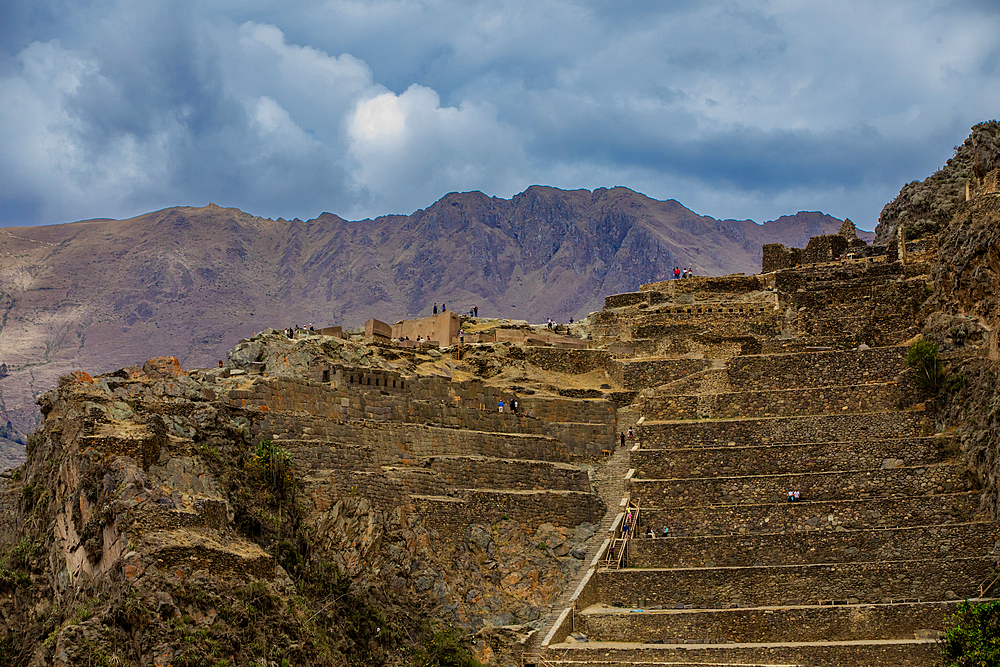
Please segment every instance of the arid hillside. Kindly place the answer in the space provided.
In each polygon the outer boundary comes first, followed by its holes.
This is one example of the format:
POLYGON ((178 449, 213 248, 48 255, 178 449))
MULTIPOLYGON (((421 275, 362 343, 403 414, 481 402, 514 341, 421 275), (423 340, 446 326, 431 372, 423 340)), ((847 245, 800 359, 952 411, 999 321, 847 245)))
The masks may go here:
POLYGON ((239 210, 216 207, 167 209, 126 220, 92 220, 63 225, 0 229, 0 364, 7 364, 0 376, 0 466, 20 459, 24 439, 37 423, 36 396, 54 386, 57 377, 80 367, 99 373, 163 353, 177 356, 184 367, 213 365, 235 341, 266 328, 303 324, 358 326, 371 316, 386 321, 428 313, 435 302, 461 312, 476 304, 481 315, 564 321, 599 308, 604 295, 628 291, 667 275, 676 266, 692 266, 700 276, 759 271, 761 246, 774 241, 801 247, 813 235, 837 232, 842 221, 823 214, 803 212, 760 225, 750 221, 718 220, 696 214, 675 201, 656 201, 625 188, 568 191, 534 186, 507 201, 478 193, 451 193, 424 211, 351 223, 327 212, 310 221, 261 219, 239 210))

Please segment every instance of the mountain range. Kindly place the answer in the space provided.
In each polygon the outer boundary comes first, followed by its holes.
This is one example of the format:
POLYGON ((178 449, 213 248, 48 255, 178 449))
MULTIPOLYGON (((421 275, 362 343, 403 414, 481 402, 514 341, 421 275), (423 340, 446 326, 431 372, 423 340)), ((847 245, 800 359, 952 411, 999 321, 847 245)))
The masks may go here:
POLYGON ((814 235, 837 233, 843 221, 818 212, 802 212, 760 225, 750 220, 720 220, 696 214, 674 200, 656 201, 626 188, 568 191, 536 185, 508 200, 473 192, 449 194, 428 208, 413 213, 352 222, 326 212, 309 221, 261 218, 212 204, 202 208, 174 207, 124 220, 98 219, 59 225, 0 229, 0 468, 22 458, 24 438, 39 421, 33 398, 53 386, 59 376, 80 368, 97 374, 163 354, 176 356, 185 368, 214 365, 237 340, 265 328, 307 324, 355 326, 372 317, 388 322, 429 313, 436 302, 462 313, 477 304, 480 316, 565 321, 600 308, 605 295, 636 290, 641 284, 668 277, 675 266, 690 267, 701 276, 760 271, 761 245, 776 242, 801 247, 814 235))

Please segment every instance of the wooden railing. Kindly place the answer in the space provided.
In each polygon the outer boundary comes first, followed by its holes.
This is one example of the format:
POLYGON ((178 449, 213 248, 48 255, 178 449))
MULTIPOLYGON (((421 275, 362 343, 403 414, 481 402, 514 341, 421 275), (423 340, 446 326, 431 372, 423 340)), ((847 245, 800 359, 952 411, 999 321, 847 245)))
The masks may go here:
POLYGON ((627 566, 628 546, 630 540, 635 534, 638 529, 640 514, 640 509, 638 505, 629 500, 621 527, 609 546, 605 562, 605 566, 611 569, 620 569, 627 566))
POLYGON ((979 597, 983 599, 986 595, 1000 579, 1000 570, 996 570, 988 576, 979 586, 979 597))

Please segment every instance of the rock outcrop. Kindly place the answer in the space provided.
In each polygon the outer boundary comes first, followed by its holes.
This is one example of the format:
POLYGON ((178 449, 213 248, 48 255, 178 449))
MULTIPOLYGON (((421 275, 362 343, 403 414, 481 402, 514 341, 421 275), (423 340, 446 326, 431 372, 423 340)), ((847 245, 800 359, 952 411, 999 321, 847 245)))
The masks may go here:
POLYGON ((935 234, 949 223, 966 196, 966 183, 970 178, 983 176, 1000 165, 1000 124, 995 120, 974 125, 970 135, 941 169, 922 181, 913 181, 905 185, 895 199, 886 205, 880 215, 876 233, 875 243, 881 245, 891 244, 900 225, 905 225, 907 238, 912 239, 935 234))

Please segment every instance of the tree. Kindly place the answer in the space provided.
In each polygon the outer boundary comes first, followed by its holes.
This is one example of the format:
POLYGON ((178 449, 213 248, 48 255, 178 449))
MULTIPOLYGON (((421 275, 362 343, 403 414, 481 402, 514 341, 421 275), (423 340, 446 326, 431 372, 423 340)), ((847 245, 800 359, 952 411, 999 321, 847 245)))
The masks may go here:
POLYGON ((980 604, 973 604, 967 601, 959 603, 956 613, 947 619, 951 627, 946 633, 942 641, 941 652, 945 667, 993 667, 1000 664, 1000 599, 980 604))

